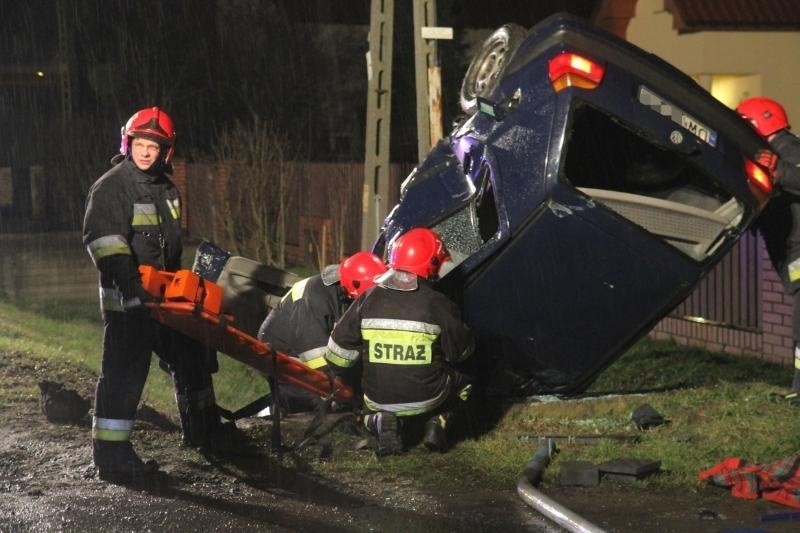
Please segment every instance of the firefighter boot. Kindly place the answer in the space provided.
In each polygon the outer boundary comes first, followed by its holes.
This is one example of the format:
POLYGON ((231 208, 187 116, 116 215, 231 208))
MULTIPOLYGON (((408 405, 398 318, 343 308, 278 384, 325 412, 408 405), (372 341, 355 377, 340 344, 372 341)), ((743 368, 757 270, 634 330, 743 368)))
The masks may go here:
POLYGON ((121 442, 97 440, 93 440, 93 459, 100 479, 114 484, 133 485, 149 485, 163 481, 163 473, 159 471, 159 464, 153 460, 143 462, 133 449, 131 443, 127 441, 121 442))
POLYGON ((364 419, 364 424, 368 431, 376 438, 377 444, 377 448, 376 452, 379 457, 394 454, 402 453, 403 449, 400 433, 399 422, 395 414, 388 412, 380 412, 367 415, 364 419))
POLYGON ((445 452, 448 447, 447 437, 446 433, 447 419, 446 415, 439 414, 432 417, 426 422, 423 443, 426 448, 432 452, 445 452))
POLYGON ((215 401, 213 390, 208 389, 199 393, 176 394, 176 400, 180 417, 182 436, 182 442, 183 446, 213 449, 217 437, 221 432, 221 423, 219 411, 215 401))

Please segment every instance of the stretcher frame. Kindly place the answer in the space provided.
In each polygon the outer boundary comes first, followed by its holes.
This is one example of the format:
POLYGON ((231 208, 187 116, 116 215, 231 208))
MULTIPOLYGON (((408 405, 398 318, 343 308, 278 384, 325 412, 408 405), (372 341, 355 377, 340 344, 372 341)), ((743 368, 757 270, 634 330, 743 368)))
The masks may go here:
POLYGON ((307 366, 298 359, 273 349, 268 343, 262 342, 235 327, 235 317, 222 312, 223 288, 189 270, 180 270, 174 273, 158 270, 149 266, 139 266, 143 288, 155 299, 145 304, 149 308, 154 319, 162 324, 201 342, 208 348, 224 354, 252 368, 263 375, 343 404, 350 402, 353 397, 353 390, 337 378, 333 380, 325 373, 307 366))

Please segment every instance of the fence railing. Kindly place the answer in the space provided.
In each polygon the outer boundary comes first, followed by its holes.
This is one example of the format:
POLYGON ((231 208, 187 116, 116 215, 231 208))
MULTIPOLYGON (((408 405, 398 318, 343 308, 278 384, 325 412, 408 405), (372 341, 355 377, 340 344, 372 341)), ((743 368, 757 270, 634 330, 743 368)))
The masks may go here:
POLYGON ((731 250, 711 271, 700 283, 687 299, 672 312, 671 316, 712 323, 732 328, 756 331, 761 328, 760 319, 761 315, 760 266, 760 248, 757 236, 751 232, 746 232, 731 250))

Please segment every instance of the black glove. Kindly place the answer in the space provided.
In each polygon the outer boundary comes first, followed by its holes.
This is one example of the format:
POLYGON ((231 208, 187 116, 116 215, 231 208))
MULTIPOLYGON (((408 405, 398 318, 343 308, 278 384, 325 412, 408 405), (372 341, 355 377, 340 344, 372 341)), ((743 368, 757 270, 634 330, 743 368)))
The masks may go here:
MULTIPOLYGON (((120 254, 109 256, 98 260, 98 268, 102 274, 109 276, 122 293, 123 301, 135 303, 137 298, 140 306, 146 302, 154 301, 156 299, 142 288, 140 274, 136 265, 132 257, 128 255, 120 254)), ((130 307, 137 307, 137 305, 133 305, 130 307)))

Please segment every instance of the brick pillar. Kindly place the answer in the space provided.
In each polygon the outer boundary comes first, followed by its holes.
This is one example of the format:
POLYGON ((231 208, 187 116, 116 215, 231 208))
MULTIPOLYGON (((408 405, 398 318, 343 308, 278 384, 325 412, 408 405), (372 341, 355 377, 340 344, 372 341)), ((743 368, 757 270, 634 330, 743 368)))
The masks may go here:
POLYGON ((763 335, 763 351, 765 359, 782 364, 793 364, 792 305, 793 307, 792 297, 787 294, 779 277, 773 268, 764 247, 763 240, 759 239, 761 263, 761 319, 763 335))

